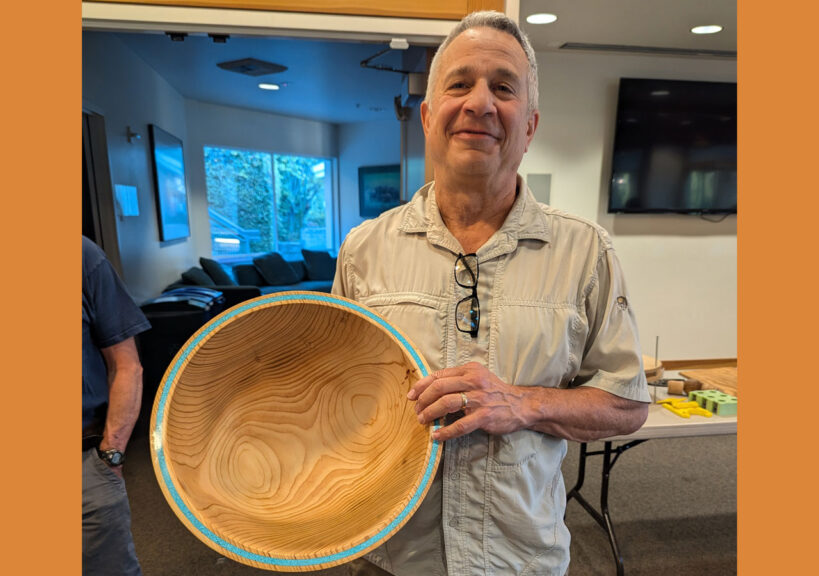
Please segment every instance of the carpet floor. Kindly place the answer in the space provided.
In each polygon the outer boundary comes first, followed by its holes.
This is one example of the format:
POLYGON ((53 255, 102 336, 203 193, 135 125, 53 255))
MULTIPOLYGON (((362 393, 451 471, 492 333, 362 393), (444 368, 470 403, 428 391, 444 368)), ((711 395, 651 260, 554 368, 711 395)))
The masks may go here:
MULTIPOLYGON (((736 436, 651 440, 627 451, 617 460, 611 474, 609 506, 627 576, 725 576, 737 573, 736 436)), ((193 536, 176 517, 165 500, 154 475, 147 436, 134 437, 129 447, 125 478, 132 509, 132 529, 136 548, 145 576, 258 576, 277 573, 249 567, 223 557, 193 536)), ((616 574, 614 559, 606 534, 575 500, 567 505, 566 522, 572 534, 570 576, 608 576, 616 574)), ((586 499, 595 504, 600 500, 601 457, 590 457, 582 492, 586 499)), ((373 576, 384 572, 368 569, 369 564, 356 561, 346 565, 309 573, 318 576, 373 576)), ((563 466, 567 490, 573 486, 577 477, 579 445, 572 444, 563 466)), ((601 449, 602 443, 589 444, 589 450, 601 449)))

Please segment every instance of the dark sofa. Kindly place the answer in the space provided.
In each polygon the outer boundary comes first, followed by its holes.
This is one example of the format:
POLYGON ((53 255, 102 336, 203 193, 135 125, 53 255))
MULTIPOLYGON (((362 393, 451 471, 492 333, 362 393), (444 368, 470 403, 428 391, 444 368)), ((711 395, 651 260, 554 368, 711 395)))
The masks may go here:
POLYGON ((280 254, 273 252, 254 258, 252 264, 237 264, 229 271, 217 261, 203 257, 199 259, 201 267, 192 267, 181 274, 181 279, 165 288, 164 292, 172 289, 191 285, 208 287, 222 292, 226 300, 226 308, 252 297, 283 291, 299 290, 331 292, 337 258, 331 256, 327 251, 302 250, 303 261, 286 261, 280 254))

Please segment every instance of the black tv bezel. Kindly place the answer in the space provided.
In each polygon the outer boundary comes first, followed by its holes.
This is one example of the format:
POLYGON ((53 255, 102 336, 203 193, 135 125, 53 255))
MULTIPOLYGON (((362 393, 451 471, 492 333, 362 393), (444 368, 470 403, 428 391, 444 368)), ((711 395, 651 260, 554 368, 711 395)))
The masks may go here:
POLYGON ((737 86, 737 82, 724 80, 698 80, 655 78, 621 77, 618 82, 617 91, 617 101, 614 108, 614 127, 611 148, 609 174, 607 190, 608 194, 607 207, 607 214, 654 214, 715 215, 735 215, 738 211, 738 206, 731 209, 706 209, 642 208, 632 209, 624 208, 612 209, 612 190, 614 179, 614 154, 617 149, 618 127, 621 111, 620 106, 622 81, 638 81, 672 83, 703 84, 721 84, 737 86))

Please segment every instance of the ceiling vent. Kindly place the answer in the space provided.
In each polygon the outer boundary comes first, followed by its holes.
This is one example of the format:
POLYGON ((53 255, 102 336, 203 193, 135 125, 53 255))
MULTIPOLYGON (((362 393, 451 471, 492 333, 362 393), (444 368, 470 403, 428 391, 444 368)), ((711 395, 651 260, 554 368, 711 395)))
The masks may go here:
POLYGON ((642 46, 623 45, 568 42, 560 46, 560 50, 573 50, 603 52, 611 52, 653 55, 707 57, 732 58, 737 58, 737 51, 719 50, 689 49, 642 46))
POLYGON ((250 76, 257 77, 286 71, 288 67, 252 58, 245 58, 243 59, 220 63, 216 64, 222 69, 250 76))

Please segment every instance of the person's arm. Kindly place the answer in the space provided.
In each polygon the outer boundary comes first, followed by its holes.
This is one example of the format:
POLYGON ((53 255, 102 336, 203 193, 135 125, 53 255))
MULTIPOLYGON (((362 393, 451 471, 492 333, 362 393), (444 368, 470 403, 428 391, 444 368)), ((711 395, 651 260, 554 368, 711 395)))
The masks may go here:
POLYGON ((107 416, 100 450, 115 449, 124 452, 139 414, 142 395, 142 369, 134 338, 132 337, 101 350, 108 369, 109 399, 107 416))
POLYGON ((571 389, 548 388, 536 386, 516 386, 507 384, 481 364, 473 362, 461 366, 440 370, 418 381, 409 392, 408 399, 417 400, 416 407, 420 423, 427 423, 462 409, 465 393, 467 401, 463 417, 433 433, 436 439, 443 441, 481 429, 491 434, 505 434, 522 429, 530 429, 555 436, 577 441, 590 441, 635 431, 644 423, 649 408, 646 403, 626 399, 596 388, 582 387, 571 389))

